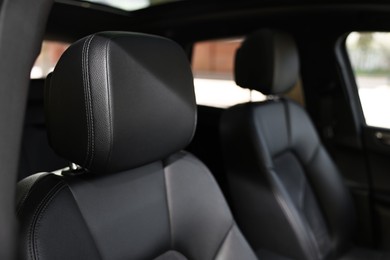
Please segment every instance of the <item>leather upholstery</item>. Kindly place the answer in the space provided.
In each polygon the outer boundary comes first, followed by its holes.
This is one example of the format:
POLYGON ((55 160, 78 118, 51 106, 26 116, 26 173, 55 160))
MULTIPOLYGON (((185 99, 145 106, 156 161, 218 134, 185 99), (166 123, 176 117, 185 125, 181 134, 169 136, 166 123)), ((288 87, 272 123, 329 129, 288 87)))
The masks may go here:
POLYGON ((235 78, 236 84, 242 87, 257 90, 266 95, 274 95, 284 93, 294 86, 298 78, 299 62, 298 56, 296 49, 295 43, 291 36, 285 33, 275 31, 268 29, 262 29, 248 36, 236 53, 235 64, 235 78))
MULTIPOLYGON (((281 98, 275 98, 264 102, 243 104, 227 109, 221 118, 221 135, 234 212, 239 225, 255 251, 267 250, 296 259, 308 260, 333 259, 375 259, 385 253, 354 248, 352 242, 355 225, 355 211, 351 197, 334 163, 321 143, 315 129, 306 112, 297 103, 281 98)), ((246 83, 253 89, 265 90, 265 94, 274 94, 287 89, 293 84, 292 79, 297 77, 298 72, 294 64, 289 72, 287 68, 291 62, 291 57, 298 57, 296 48, 285 34, 263 30, 247 38, 237 55, 236 72, 243 73, 246 69, 251 76, 257 59, 259 66, 257 70, 259 75, 267 60, 274 71, 267 74, 281 78, 275 86, 274 80, 269 80, 269 89, 261 85, 268 83, 260 77, 248 76, 246 83), (261 60, 257 53, 264 53, 271 50, 277 50, 278 67, 272 63, 274 59, 261 60), (255 84, 257 79, 260 86, 256 87, 249 84, 255 84), (244 52, 248 60, 241 57, 244 52), (253 60, 249 57, 253 51, 253 60), (286 65, 280 65, 285 61, 286 65)), ((243 75, 236 75, 238 79, 243 75)), ((245 84, 241 80, 238 84, 245 84)), ((292 62, 297 65, 297 61, 292 62)))
POLYGON ((189 65, 185 57, 172 42, 162 38, 130 33, 100 33, 77 42, 71 47, 53 73, 48 91, 49 103, 46 108, 49 116, 49 133, 54 149, 78 163, 86 158, 92 161, 84 164, 87 168, 69 172, 60 176, 52 174, 33 176, 19 183, 19 201, 18 214, 21 224, 20 259, 160 259, 188 259, 201 260, 258 259, 237 227, 220 189, 206 167, 192 155, 180 151, 191 138, 195 122, 195 112, 193 88, 189 73, 189 65), (87 89, 83 89, 85 80, 80 74, 83 69, 79 55, 83 51, 85 40, 89 49, 89 63, 98 68, 107 63, 109 74, 90 73, 87 89), (110 112, 113 125, 113 137, 102 132, 110 112), (76 141, 91 145, 89 133, 93 128, 96 146, 81 147, 76 141), (108 75, 110 80, 110 98, 105 83, 98 80, 108 75), (92 148, 99 149, 95 157, 87 156, 87 150, 92 148), (89 88, 93 92, 87 99, 83 93, 89 88), (94 109, 92 119, 83 113, 94 109), (110 109, 105 106, 104 100, 110 101, 110 109), (111 146, 111 155, 107 154, 107 146, 111 146), (73 72, 73 80, 66 77, 71 75, 67 70, 73 72), (79 115, 75 114, 77 109, 84 111, 79 115), (57 128, 64 126, 69 133, 57 128), (73 147, 63 142, 72 142, 73 147), (71 115, 77 117, 72 121, 71 115))
POLYGON ((244 233, 255 250, 263 247, 269 250, 297 259, 324 259, 331 254, 341 251, 349 246, 354 224, 352 201, 332 161, 320 143, 313 126, 304 112, 297 104, 286 101, 267 101, 269 102, 239 105, 226 111, 222 118, 221 132, 223 140, 226 164, 229 176, 232 197, 237 220, 244 233))
POLYGON ((50 146, 61 156, 96 173, 111 173, 146 164, 163 157, 183 148, 190 142, 195 128, 196 106, 193 87, 186 88, 182 86, 193 86, 193 78, 184 52, 173 42, 159 37, 134 34, 130 38, 124 33, 103 32, 79 40, 66 51, 56 66, 50 81, 46 100, 50 146), (147 48, 148 52, 143 51, 147 48))
POLYGON ((203 164, 191 155, 181 152, 163 161, 158 161, 135 169, 97 178, 87 174, 65 177, 51 174, 43 176, 34 185, 18 213, 21 223, 21 259, 114 259, 153 259, 175 251, 175 257, 179 259, 257 259, 238 230, 224 199, 214 180, 203 164))

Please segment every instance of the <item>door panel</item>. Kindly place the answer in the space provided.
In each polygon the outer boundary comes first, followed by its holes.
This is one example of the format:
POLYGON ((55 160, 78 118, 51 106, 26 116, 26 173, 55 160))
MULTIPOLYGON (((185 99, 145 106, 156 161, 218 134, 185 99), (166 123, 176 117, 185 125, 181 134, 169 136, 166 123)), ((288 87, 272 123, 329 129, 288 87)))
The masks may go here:
POLYGON ((349 58, 349 68, 353 73, 350 74, 355 83, 348 86, 355 89, 356 97, 355 101, 360 109, 362 116, 359 124, 362 131, 362 141, 368 173, 368 183, 370 192, 371 208, 373 221, 375 244, 379 247, 390 250, 390 116, 387 115, 390 110, 390 65, 389 61, 390 55, 390 33, 366 32, 362 33, 354 32, 347 37, 346 44, 347 58, 349 58))

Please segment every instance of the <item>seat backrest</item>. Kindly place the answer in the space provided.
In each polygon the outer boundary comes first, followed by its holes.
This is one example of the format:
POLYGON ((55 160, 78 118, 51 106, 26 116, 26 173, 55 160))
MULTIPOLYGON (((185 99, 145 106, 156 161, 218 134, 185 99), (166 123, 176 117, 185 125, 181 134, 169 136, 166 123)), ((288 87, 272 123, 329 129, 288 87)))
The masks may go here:
POLYGON ((63 55, 45 87, 45 102, 50 144, 57 153, 78 165, 61 175, 47 174, 34 175, 20 182, 18 186, 18 214, 21 225, 20 253, 22 259, 198 259, 257 259, 238 229, 222 194, 207 168, 193 156, 180 150, 190 142, 195 128, 196 108, 191 70, 186 57, 180 47, 171 41, 157 36, 119 32, 103 32, 86 37, 73 44, 63 55))
POLYGON ((235 74, 237 84, 243 87, 257 90, 274 97, 264 102, 243 104, 230 108, 223 114, 221 122, 221 135, 226 166, 233 202, 233 211, 242 230, 255 250, 262 247, 296 259, 322 259, 339 254, 349 246, 354 225, 354 218, 352 201, 335 165, 322 145, 314 127, 305 111, 296 103, 276 96, 292 88, 298 77, 299 62, 297 50, 293 39, 287 34, 266 29, 257 32, 248 37, 237 52, 235 74))
POLYGON ((21 155, 19 161, 19 172, 18 181, 32 174, 40 172, 57 170, 68 166, 68 162, 64 159, 55 154, 49 145, 47 136, 47 132, 44 114, 44 102, 43 98, 44 94, 44 79, 32 79, 30 84, 23 130, 23 135, 21 147, 21 155))

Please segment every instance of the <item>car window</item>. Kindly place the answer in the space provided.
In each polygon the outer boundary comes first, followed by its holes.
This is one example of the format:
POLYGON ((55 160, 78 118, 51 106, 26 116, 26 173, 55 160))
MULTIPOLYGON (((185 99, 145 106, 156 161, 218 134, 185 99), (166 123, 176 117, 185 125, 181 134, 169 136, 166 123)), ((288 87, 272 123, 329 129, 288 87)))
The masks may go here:
POLYGON ((390 33, 378 32, 353 32, 348 35, 346 42, 346 47, 348 54, 354 73, 359 96, 366 124, 370 126, 386 128, 390 128, 390 117, 387 116, 387 112, 390 111, 390 33))
POLYGON ((46 78, 47 74, 51 72, 58 61, 63 52, 68 48, 70 44, 68 43, 53 41, 47 41, 43 41, 41 51, 31 71, 30 77, 34 79, 41 78, 46 78))
POLYGON ((226 108, 241 103, 252 101, 260 101, 265 99, 264 95, 257 91, 242 88, 236 85, 233 78, 233 73, 235 52, 241 44, 242 39, 225 39, 221 40, 215 40, 199 42, 194 45, 192 60, 192 67, 194 75, 194 81, 197 104, 215 107, 226 108))

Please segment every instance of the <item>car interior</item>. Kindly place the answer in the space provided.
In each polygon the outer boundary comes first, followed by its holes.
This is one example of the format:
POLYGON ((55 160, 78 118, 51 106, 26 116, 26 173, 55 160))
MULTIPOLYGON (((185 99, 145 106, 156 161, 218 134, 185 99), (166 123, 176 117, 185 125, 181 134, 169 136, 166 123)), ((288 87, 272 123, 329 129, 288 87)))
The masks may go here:
POLYGON ((165 260, 194 259, 337 260, 390 259, 390 119, 387 114, 390 104, 390 5, 385 1, 265 1, 117 0, 1 0, 0 5, 0 120, 0 162, 3 167, 0 177, 0 259, 152 259, 165 260))

